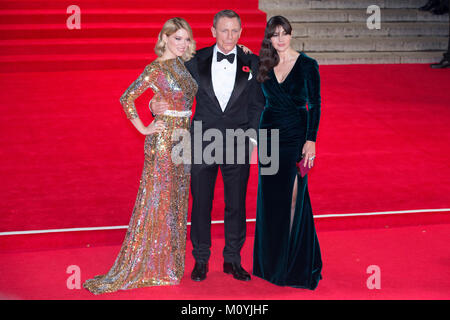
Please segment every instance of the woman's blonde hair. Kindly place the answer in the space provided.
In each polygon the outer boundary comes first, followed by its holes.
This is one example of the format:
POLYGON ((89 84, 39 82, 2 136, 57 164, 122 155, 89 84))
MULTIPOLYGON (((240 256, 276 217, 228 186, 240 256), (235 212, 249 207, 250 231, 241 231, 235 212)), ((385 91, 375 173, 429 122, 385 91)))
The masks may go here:
POLYGON ((181 58, 185 61, 187 61, 191 59, 195 53, 196 46, 195 42, 193 38, 193 33, 191 28, 187 21, 182 18, 176 17, 166 21, 162 29, 159 34, 157 42, 155 46, 155 52, 159 57, 163 55, 166 49, 165 47, 165 43, 163 40, 163 36, 164 34, 168 37, 175 33, 180 29, 184 29, 187 31, 191 41, 187 49, 181 58))

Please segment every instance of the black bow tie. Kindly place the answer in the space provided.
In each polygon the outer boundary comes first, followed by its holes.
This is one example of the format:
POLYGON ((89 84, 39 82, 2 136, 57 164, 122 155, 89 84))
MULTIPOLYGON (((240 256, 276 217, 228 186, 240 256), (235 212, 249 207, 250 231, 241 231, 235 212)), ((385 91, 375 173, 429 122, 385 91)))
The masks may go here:
POLYGON ((233 53, 226 55, 220 52, 217 52, 217 61, 219 62, 223 60, 223 59, 227 59, 231 64, 234 62, 235 54, 233 53))

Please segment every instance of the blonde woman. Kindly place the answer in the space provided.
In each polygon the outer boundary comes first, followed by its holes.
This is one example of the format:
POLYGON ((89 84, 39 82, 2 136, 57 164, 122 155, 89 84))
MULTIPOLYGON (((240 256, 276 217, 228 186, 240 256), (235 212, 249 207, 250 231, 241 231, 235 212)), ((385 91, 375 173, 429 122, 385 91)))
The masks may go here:
POLYGON ((139 132, 146 136, 144 149, 145 161, 137 197, 127 232, 122 246, 114 264, 107 274, 95 277, 86 281, 82 286, 95 294, 148 286, 175 285, 179 283, 184 273, 187 216, 190 178, 190 169, 188 165, 171 160, 172 148, 180 142, 172 140, 172 133, 177 129, 189 130, 192 104, 198 87, 196 82, 184 66, 184 62, 189 60, 195 54, 195 45, 190 25, 182 18, 173 18, 166 22, 161 31, 155 48, 158 58, 149 64, 138 78, 129 87, 121 97, 120 100, 127 117, 139 132), (169 104, 169 109, 162 114, 156 116, 154 121, 148 126, 144 126, 137 113, 133 101, 149 88, 169 104))

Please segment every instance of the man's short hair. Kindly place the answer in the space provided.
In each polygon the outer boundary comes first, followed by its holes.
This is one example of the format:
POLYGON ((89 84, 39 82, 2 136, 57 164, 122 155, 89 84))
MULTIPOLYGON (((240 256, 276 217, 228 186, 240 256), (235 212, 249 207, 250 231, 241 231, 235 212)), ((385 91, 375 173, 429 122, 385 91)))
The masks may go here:
POLYGON ((227 10, 223 10, 215 14, 213 22, 213 27, 216 28, 217 23, 219 20, 219 19, 224 17, 231 18, 237 18, 240 28, 241 26, 241 21, 240 17, 237 13, 232 10, 231 10, 225 9, 227 10))

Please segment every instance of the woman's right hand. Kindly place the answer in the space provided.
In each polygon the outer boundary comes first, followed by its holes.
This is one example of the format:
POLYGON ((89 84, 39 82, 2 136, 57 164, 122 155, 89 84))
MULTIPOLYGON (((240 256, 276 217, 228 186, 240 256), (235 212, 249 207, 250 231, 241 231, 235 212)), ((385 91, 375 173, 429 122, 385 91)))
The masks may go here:
POLYGON ((150 135, 156 133, 161 133, 163 130, 164 132, 165 126, 164 121, 160 120, 156 121, 157 120, 154 120, 146 127, 144 129, 142 133, 142 134, 146 135, 150 135))

